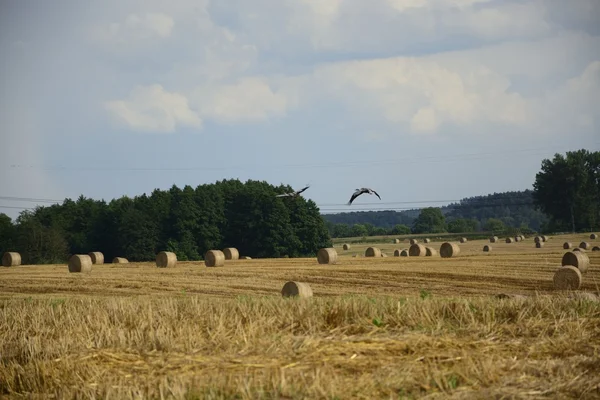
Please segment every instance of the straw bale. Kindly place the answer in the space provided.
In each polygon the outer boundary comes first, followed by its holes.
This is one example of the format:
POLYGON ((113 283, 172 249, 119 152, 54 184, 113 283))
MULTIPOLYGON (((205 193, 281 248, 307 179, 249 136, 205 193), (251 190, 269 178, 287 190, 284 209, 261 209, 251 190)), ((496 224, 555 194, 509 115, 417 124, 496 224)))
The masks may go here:
POLYGON ((205 260, 205 266, 210 267, 217 267, 222 266, 226 263, 225 262, 226 257, 223 251, 219 250, 208 250, 205 254, 204 258, 205 260))
POLYGON ((410 246, 409 251, 409 256, 413 257, 416 256, 425 256, 426 252, 426 247, 420 244, 416 243, 410 246))
POLYGON ((466 243, 468 241, 467 238, 463 237, 460 239, 460 243, 466 243))
POLYGON ((519 236, 515 236, 514 240, 515 242, 519 242, 523 239, 519 236))
POLYGON ((544 235, 542 235, 541 238, 543 242, 547 242, 549 240, 548 236, 544 235))
POLYGON ((572 248, 572 243, 570 242, 565 242, 563 245, 563 249, 567 249, 567 250, 572 248))
POLYGON ((416 239, 410 239, 410 243, 411 245, 418 244, 418 240, 416 239))
POLYGON ((343 250, 350 250, 351 246, 348 244, 344 244, 343 246, 343 250))
POLYGON ((441 245, 440 249, 440 253, 441 257, 446 258, 454 257, 458 255, 460 252, 460 248, 457 244, 449 242, 446 242, 441 245))
POLYGON ((70 257, 68 264, 68 269, 70 273, 87 273, 91 272, 93 263, 91 257, 86 254, 77 254, 70 257))
POLYGON ((583 249, 576 247, 571 251, 576 252, 580 252, 584 253, 587 252, 583 249))
POLYGON ((437 256, 438 254, 437 250, 434 250, 436 249, 430 247, 426 247, 426 256, 437 256))
POLYGON ((222 251, 225 257, 225 260, 238 260, 239 258, 239 251, 235 248, 230 247, 228 248, 224 248, 223 251, 222 251))
POLYGON ((313 293, 311 287, 306 283, 300 282, 288 281, 283 287, 281 291, 283 297, 299 297, 303 298, 312 297, 313 293))
POLYGON ((424 241, 424 243, 429 243, 432 241, 428 238, 425 238, 424 241))
POLYGON ((587 250, 591 247, 589 243, 587 242, 582 242, 579 244, 579 248, 586 250, 587 250))
POLYGON ((594 233, 593 232, 590 236, 591 241, 592 240, 596 240, 598 237, 598 235, 594 233))
POLYGON ((365 257, 381 257, 381 251, 379 248, 375 247, 368 247, 365 252, 365 257))
POLYGON ((248 260, 252 259, 251 257, 247 256, 241 256, 240 259, 244 260, 248 260))
POLYGON ((401 249, 396 249, 394 252, 394 256, 397 257, 407 257, 409 256, 409 252, 408 249, 404 249, 400 250, 401 249))
POLYGON ((513 238, 509 238, 511 237, 505 239, 506 243, 513 243, 514 239, 513 241, 513 238))
POLYGON ((177 257, 175 253, 171 252, 162 251, 157 254, 156 261, 156 266, 160 268, 171 268, 176 266, 177 262, 177 257))
POLYGON ((590 262, 588 255, 582 252, 576 252, 567 252, 563 255, 561 263, 562 266, 566 266, 568 265, 573 266, 579 269, 583 274, 588 270, 590 262))
POLYGON ((333 248, 322 248, 318 251, 317 255, 317 259, 319 264, 336 264, 337 262, 338 256, 337 251, 333 248))
POLYGON ((400 239, 396 238, 397 239, 393 239, 392 243, 396 244, 400 243, 400 239))
POLYGON ((537 242, 536 244, 535 242, 535 247, 538 248, 542 248, 544 246, 544 242, 537 242))
POLYGON ((120 264, 129 263, 129 262, 126 258, 120 257, 115 257, 112 261, 113 264, 120 264))
POLYGON ((489 238, 490 243, 494 243, 498 242, 499 238, 496 236, 492 236, 491 238, 490 236, 490 240, 489 238))
POLYGON ((542 236, 537 236, 534 238, 534 242, 536 243, 541 242, 543 241, 541 237, 542 236))
POLYGON ((492 251, 492 247, 488 245, 486 245, 483 247, 483 251, 486 252, 490 252, 492 251))
POLYGON ((580 270, 576 267, 567 265, 557 269, 554 275, 553 280, 554 288, 558 290, 576 290, 580 288, 582 283, 582 276, 580 270))
POLYGON ((595 246, 592 248, 592 252, 595 252, 600 251, 600 246, 595 246))
POLYGON ((382 252, 381 255, 381 257, 388 257, 388 255, 386 253, 382 252))
POLYGON ((103 253, 99 252, 91 252, 87 254, 90 256, 90 257, 94 265, 100 265, 104 264, 104 257, 103 253))
POLYGON ((16 252, 5 252, 2 257, 2 265, 5 267, 17 266, 21 265, 21 257, 20 253, 16 252))

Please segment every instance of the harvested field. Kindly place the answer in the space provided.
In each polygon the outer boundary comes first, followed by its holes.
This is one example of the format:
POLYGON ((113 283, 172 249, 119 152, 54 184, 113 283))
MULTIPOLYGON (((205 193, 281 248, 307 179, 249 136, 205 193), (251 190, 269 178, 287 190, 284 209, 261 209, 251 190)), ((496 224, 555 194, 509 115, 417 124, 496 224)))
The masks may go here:
MULTIPOLYGON (((581 242, 585 236, 567 235, 550 239, 542 249, 535 249, 530 242, 496 243, 492 254, 481 251, 488 240, 469 240, 456 258, 422 257, 364 257, 367 245, 354 244, 351 250, 339 254, 337 265, 319 265, 315 258, 230 260, 222 268, 206 268, 203 262, 178 262, 174 268, 156 268, 156 262, 100 265, 87 274, 69 274, 67 265, 27 266, 0 269, 0 355, 0 397, 111 398, 343 398, 498 398, 600 398, 600 302, 570 298, 553 287, 553 274, 560 267, 564 241, 581 242), (311 299, 290 299, 281 297, 282 286, 289 281, 308 283, 314 293, 311 299), (498 299, 502 294, 527 296, 498 299)), ((583 277, 582 291, 600 294, 600 254, 589 252, 590 268, 583 277)), ((388 242, 374 245, 390 255, 401 246, 388 242)))

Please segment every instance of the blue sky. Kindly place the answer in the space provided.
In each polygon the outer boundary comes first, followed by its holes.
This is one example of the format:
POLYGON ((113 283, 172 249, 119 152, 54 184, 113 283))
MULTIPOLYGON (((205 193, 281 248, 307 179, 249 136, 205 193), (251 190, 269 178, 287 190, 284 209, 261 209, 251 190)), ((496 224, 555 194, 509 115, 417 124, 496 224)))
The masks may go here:
MULTIPOLYGON (((355 188, 368 186, 378 191, 385 203, 367 195, 357 199, 352 209, 423 206, 425 201, 452 200, 475 195, 531 188, 542 159, 567 150, 600 148, 600 3, 596 0, 343 0, 185 0, 27 1, 11 0, 0 4, 0 149, 0 196, 45 199, 85 196, 105 200, 188 184, 193 186, 229 178, 265 180, 273 184, 312 185, 304 194, 326 209, 341 211, 355 188)), ((0 200, 0 207, 34 207, 36 202, 0 200)), ((0 210, 15 218, 19 208, 4 208, 0 210)))

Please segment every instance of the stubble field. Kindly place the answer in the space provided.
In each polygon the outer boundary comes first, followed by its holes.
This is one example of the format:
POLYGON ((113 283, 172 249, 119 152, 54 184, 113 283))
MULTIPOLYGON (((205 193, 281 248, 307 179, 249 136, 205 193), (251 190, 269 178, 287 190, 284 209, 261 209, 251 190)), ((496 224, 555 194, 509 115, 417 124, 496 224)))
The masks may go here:
MULTIPOLYGON (((224 267, 208 268, 201 262, 179 262, 176 268, 158 269, 153 263, 96 265, 90 274, 69 274, 66 265, 24 266, 0 269, 0 395, 9 398, 326 398, 600 398, 600 303, 553 290, 552 279, 564 253, 563 241, 599 243, 583 235, 551 237, 542 249, 536 249, 531 237, 520 243, 495 243, 490 254, 481 251, 487 240, 462 243, 459 258, 421 257, 392 257, 394 249, 409 248, 408 243, 375 245, 388 254, 388 258, 361 258, 367 246, 354 245, 348 252, 335 245, 340 256, 338 265, 318 265, 316 259, 265 259, 228 261, 224 267), (307 282, 315 293, 311 299, 284 299, 280 291, 286 281, 307 282), (522 294, 525 298, 496 298, 500 294, 522 294)), ((600 294, 600 252, 588 252, 592 267, 583 277, 582 292, 600 294)), ((441 241, 428 244, 439 250, 441 241)))

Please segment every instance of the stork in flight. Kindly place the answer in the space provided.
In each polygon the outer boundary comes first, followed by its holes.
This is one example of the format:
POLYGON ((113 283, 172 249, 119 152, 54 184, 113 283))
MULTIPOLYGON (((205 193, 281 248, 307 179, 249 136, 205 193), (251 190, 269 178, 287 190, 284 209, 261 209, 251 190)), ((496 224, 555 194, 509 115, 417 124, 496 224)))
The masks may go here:
POLYGON ((359 189, 356 189, 351 198, 347 204, 350 205, 351 205, 354 200, 359 196, 364 193, 367 193, 371 195, 374 194, 381 200, 381 198, 378 194, 378 193, 373 190, 369 188, 363 188, 359 189))
POLYGON ((306 185, 305 187, 300 190, 292 192, 277 195, 274 197, 295 197, 299 196, 299 195, 310 187, 310 185, 306 185))

